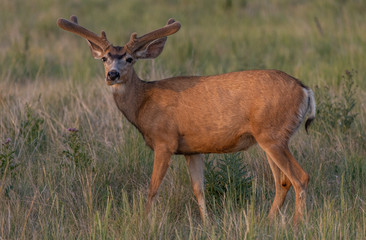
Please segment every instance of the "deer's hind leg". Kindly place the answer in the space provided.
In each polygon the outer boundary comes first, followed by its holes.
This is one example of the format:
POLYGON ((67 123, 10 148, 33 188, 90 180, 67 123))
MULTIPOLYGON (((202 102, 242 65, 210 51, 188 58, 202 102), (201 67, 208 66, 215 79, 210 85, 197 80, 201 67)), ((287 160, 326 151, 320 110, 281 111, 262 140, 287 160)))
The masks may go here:
POLYGON ((282 206, 286 198, 287 194, 289 190, 292 185, 290 180, 289 179, 277 166, 273 161, 269 155, 267 153, 267 159, 273 174, 275 185, 275 191, 276 191, 274 200, 272 204, 272 206, 269 212, 268 217, 272 220, 277 214, 279 210, 282 206))
MULTIPOLYGON (((267 155, 278 168, 289 180, 293 186, 295 191, 296 200, 295 201, 295 207, 294 222, 296 223, 303 218, 303 215, 306 209, 306 191, 309 179, 308 174, 304 171, 290 152, 287 145, 276 145, 274 144, 269 146, 261 146, 265 151, 267 155)), ((276 189, 277 190, 277 188, 281 189, 279 193, 280 195, 275 200, 271 214, 273 214, 280 205, 284 199, 283 194, 287 189, 282 189, 279 185, 283 181, 279 181, 279 177, 280 173, 275 167, 274 176, 277 180, 276 189)), ((285 182, 289 182, 286 179, 285 182)))

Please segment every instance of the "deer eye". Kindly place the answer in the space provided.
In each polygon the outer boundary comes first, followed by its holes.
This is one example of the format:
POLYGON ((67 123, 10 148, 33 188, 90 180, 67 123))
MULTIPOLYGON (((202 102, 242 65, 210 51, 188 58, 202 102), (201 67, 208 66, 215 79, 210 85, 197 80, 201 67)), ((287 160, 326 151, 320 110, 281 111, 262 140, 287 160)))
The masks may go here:
POLYGON ((101 59, 104 63, 105 61, 106 63, 107 59, 106 57, 102 57, 101 59))
POLYGON ((133 60, 133 58, 129 57, 126 59, 126 62, 131 63, 133 60))

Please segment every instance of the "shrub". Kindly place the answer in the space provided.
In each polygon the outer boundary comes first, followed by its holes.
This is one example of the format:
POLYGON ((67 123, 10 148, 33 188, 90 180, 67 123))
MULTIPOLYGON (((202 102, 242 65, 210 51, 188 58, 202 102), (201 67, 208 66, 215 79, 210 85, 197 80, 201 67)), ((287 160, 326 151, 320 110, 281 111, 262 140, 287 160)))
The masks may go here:
POLYGON ((342 80, 341 91, 340 95, 336 96, 332 96, 328 88, 326 87, 322 89, 318 87, 318 91, 320 98, 318 101, 317 115, 317 119, 319 119, 319 123, 320 129, 329 130, 337 129, 343 132, 345 132, 350 129, 352 125, 356 120, 357 114, 353 112, 354 108, 356 105, 356 98, 355 96, 356 90, 354 78, 357 73, 355 70, 350 71, 346 70, 344 75, 342 75, 342 80))
POLYGON ((251 191, 252 182, 252 178, 247 171, 247 167, 244 163, 240 153, 234 153, 232 154, 225 154, 220 157, 216 160, 205 161, 205 165, 206 169, 205 174, 205 185, 206 197, 209 204, 216 202, 221 202, 225 197, 233 199, 237 203, 239 204, 244 202, 244 200, 249 198, 251 191))
POLYGON ((34 150, 37 149, 42 149, 44 148, 46 143, 46 139, 45 126, 44 119, 34 112, 34 110, 28 105, 30 104, 26 104, 25 107, 26 112, 25 114, 25 118, 21 121, 19 134, 24 140, 25 145, 34 150))
POLYGON ((68 130, 68 134, 66 138, 67 149, 61 152, 64 159, 64 164, 66 165, 70 165, 76 168, 77 169, 83 169, 91 166, 92 160, 91 156, 88 153, 86 149, 86 145, 85 141, 82 140, 79 130, 75 128, 69 128, 68 130))
POLYGON ((13 188, 12 183, 12 181, 8 182, 4 180, 6 180, 8 176, 12 179, 15 177, 16 173, 16 169, 19 165, 15 160, 14 154, 15 152, 11 143, 11 139, 7 138, 5 142, 1 144, 0 153, 0 177, 1 181, 0 188, 0 193, 1 195, 3 189, 5 189, 5 193, 8 197, 8 194, 9 190, 13 188))

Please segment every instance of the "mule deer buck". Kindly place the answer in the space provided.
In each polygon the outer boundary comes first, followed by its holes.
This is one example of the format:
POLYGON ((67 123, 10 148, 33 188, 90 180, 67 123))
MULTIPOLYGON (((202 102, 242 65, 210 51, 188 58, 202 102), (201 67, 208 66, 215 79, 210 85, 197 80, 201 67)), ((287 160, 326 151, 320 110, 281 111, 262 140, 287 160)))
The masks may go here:
POLYGON ((269 213, 269 218, 273 218, 283 204, 290 187, 294 187, 296 197, 294 219, 295 223, 302 218, 306 207, 306 193, 309 177, 289 151, 288 142, 308 114, 305 130, 315 117, 315 102, 312 90, 296 79, 283 72, 275 70, 258 70, 235 72, 212 76, 180 76, 152 82, 142 81, 137 75, 132 65, 139 59, 150 59, 158 57, 163 49, 168 36, 177 32, 181 27, 180 23, 170 18, 166 26, 139 37, 132 32, 129 42, 123 46, 114 46, 108 41, 104 30, 99 36, 79 25, 76 16, 72 16, 70 21, 58 18, 58 26, 67 31, 77 34, 87 40, 93 57, 103 61, 105 70, 105 83, 111 87, 116 105, 124 115, 142 134, 146 142, 154 151, 154 165, 146 205, 146 214, 150 209, 154 198, 170 164, 170 159, 173 154, 183 154, 186 159, 193 187, 193 191, 198 203, 201 217, 204 223, 207 217, 204 194, 204 164, 202 154, 209 153, 227 153, 245 150, 257 143, 265 152, 274 178, 276 194, 269 213))

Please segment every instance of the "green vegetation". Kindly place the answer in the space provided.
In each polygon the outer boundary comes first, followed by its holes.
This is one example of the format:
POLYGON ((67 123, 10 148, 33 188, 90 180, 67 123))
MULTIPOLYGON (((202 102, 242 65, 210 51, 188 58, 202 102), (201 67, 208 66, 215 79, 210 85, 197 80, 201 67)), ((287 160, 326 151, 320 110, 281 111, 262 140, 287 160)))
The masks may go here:
POLYGON ((0 19, 0 239, 263 239, 363 239, 366 235, 366 58, 366 2, 359 0, 280 0, 270 1, 260 0, 180 1, 174 0, 90 1, 1 0, 0 19), (266 218, 275 193, 272 175, 264 153, 259 147, 254 147, 245 152, 229 155, 209 155, 206 174, 207 195, 210 224, 201 227, 198 207, 192 192, 190 180, 184 158, 175 155, 149 218, 144 218, 143 210, 153 163, 153 153, 145 144, 137 130, 126 121, 116 107, 104 81, 102 64, 92 58, 85 40, 59 29, 55 24, 58 17, 68 17, 73 14, 77 15, 81 24, 96 32, 105 30, 110 41, 119 46, 128 41, 130 33, 136 32, 140 35, 163 25, 171 16, 183 23, 181 30, 169 39, 161 56, 153 61, 142 61, 136 64, 136 70, 142 78, 149 80, 179 75, 208 75, 240 70, 269 68, 280 69, 300 79, 314 90, 317 101, 317 116, 307 135, 302 127, 292 140, 291 149, 298 161, 310 175, 306 220, 295 229, 292 225, 294 196, 292 189, 277 221, 270 224, 266 218))

